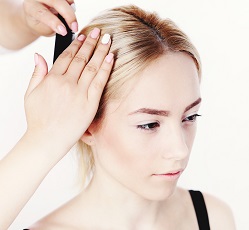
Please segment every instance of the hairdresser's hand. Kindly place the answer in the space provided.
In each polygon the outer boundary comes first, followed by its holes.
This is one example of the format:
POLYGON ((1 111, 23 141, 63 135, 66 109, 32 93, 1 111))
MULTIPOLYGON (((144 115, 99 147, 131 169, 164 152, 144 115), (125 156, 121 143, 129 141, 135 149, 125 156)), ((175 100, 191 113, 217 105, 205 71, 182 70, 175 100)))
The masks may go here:
POLYGON ((55 141, 60 145, 65 145, 70 148, 80 139, 91 123, 96 113, 101 95, 104 87, 108 79, 113 63, 113 53, 108 54, 111 42, 109 39, 106 44, 99 43, 95 51, 94 50, 98 40, 99 34, 99 29, 94 29, 86 39, 82 35, 75 40, 58 58, 49 73, 47 73, 47 66, 45 60, 40 56, 36 56, 36 67, 25 96, 25 108, 28 127, 26 132, 44 135, 53 142, 55 141))
POLYGON ((71 5, 75 0, 9 0, 0 0, 0 18, 1 16, 0 25, 0 45, 8 49, 13 50, 21 49, 36 40, 40 36, 51 36, 56 32, 62 35, 66 35, 66 29, 62 23, 57 16, 57 12, 64 17, 67 23, 74 33, 78 30, 78 26, 74 10, 71 5))
POLYGON ((75 12, 71 4, 73 4, 74 0, 24 0, 23 4, 24 14, 25 19, 27 24, 35 34, 39 35, 48 36, 52 36, 55 32, 62 35, 66 35, 66 29, 62 22, 61 22, 57 16, 58 13, 64 18, 69 26, 73 32, 77 32, 78 28, 77 20, 76 19, 75 12))

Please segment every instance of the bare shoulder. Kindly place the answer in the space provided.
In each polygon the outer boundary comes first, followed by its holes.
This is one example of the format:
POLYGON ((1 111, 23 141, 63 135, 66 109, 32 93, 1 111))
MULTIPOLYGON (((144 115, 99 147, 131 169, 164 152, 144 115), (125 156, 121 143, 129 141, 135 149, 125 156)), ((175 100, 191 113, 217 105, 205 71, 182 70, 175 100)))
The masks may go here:
POLYGON ((233 214, 231 209, 226 203, 219 199, 209 194, 205 193, 203 193, 203 194, 207 208, 208 213, 209 217, 210 225, 211 229, 216 230, 225 230, 223 229, 230 230, 234 230, 236 229, 233 214))
POLYGON ((43 229, 50 230, 79 230, 76 226, 77 219, 75 217, 75 210, 72 210, 72 203, 74 202, 75 198, 74 198, 60 207, 50 213, 38 221, 29 228, 27 229, 32 230, 45 230, 43 229))
POLYGON ((47 221, 45 218, 41 220, 34 224, 27 229, 32 230, 40 230, 44 229, 49 230, 66 230, 65 227, 60 224, 56 223, 57 222, 53 222, 47 221))
POLYGON ((28 228, 30 230, 45 230, 43 229, 50 230, 76 230, 75 228, 62 219, 60 220, 58 220, 57 216, 52 213, 51 213, 38 221, 28 228))

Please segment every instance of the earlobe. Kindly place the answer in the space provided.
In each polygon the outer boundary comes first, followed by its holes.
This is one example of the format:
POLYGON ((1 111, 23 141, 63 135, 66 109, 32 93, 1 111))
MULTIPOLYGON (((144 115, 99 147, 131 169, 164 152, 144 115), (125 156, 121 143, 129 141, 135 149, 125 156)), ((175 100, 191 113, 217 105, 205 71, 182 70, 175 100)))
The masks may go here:
POLYGON ((90 129, 87 129, 83 135, 82 134, 81 140, 86 144, 90 146, 94 144, 93 137, 92 133, 88 130, 90 129))

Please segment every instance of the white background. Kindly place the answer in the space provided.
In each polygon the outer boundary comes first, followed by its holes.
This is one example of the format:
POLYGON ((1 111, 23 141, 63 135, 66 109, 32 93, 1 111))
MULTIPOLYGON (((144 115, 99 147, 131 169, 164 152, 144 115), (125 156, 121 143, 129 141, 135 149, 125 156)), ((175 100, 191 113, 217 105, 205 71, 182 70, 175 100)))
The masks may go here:
MULTIPOLYGON (((158 12, 160 16, 172 18, 189 36, 198 49, 202 58, 203 68, 202 93, 203 101, 197 136, 188 168, 180 180, 179 185, 183 187, 202 190, 221 198, 230 205, 234 213, 238 229, 244 230, 248 229, 249 184, 247 167, 249 163, 249 75, 249 43, 249 2, 245 0, 211 0, 207 1, 191 0, 186 1, 182 0, 157 0, 151 1, 147 0, 119 1, 113 0, 97 1, 99 0, 84 1, 76 0, 77 15, 81 29, 95 14, 104 9, 124 4, 132 3, 146 9, 158 12)), ((34 67, 33 58, 34 51, 42 54, 51 65, 53 53, 54 38, 41 38, 31 45, 18 52, 0 56, 0 158, 4 156, 15 144, 24 133, 26 125, 23 104, 23 97, 34 67)), ((78 192, 76 184, 77 178, 76 162, 72 154, 68 154, 49 174, 30 201, 10 228, 12 230, 21 229, 27 227, 32 223, 64 202, 78 192)))

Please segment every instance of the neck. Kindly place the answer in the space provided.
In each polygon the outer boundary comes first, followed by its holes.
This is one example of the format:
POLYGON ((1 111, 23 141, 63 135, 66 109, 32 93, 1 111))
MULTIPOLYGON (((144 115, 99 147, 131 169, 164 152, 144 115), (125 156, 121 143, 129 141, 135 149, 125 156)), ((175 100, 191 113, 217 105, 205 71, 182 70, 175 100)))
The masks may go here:
POLYGON ((100 220, 102 219, 104 222, 108 223, 108 228, 118 226, 124 226, 124 229, 155 229, 155 226, 158 226, 159 220, 161 218, 165 219, 168 215, 165 207, 169 207, 170 202, 171 198, 168 198, 167 201, 152 201, 144 198, 133 192, 112 178, 101 176, 96 172, 90 183, 86 189, 83 193, 91 204, 96 204, 97 214, 95 211, 95 216, 100 220), (163 218, 162 216, 166 214, 163 218))

